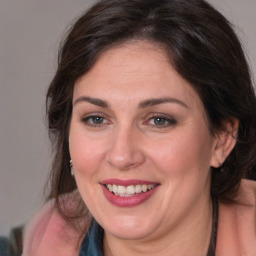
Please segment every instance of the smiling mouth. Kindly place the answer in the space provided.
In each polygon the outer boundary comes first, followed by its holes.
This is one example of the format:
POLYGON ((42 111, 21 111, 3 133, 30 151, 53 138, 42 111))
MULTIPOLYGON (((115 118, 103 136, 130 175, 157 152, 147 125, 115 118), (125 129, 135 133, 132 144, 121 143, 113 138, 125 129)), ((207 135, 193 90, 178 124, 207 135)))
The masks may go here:
POLYGON ((145 184, 141 184, 125 186, 113 184, 104 184, 107 189, 111 192, 117 196, 124 197, 128 197, 135 196, 140 194, 145 193, 153 189, 158 185, 156 184, 151 184, 147 185, 145 184))

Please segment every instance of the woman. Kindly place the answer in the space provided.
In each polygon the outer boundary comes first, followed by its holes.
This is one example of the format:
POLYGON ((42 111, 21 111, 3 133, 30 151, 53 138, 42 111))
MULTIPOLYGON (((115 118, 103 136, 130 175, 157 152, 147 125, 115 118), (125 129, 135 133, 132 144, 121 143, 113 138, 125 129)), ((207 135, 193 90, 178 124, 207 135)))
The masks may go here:
POLYGON ((256 255, 255 193, 256 189, 255 183, 245 179, 252 175, 256 165, 256 100, 246 60, 240 44, 229 23, 223 16, 205 1, 193 0, 150 0, 104 0, 96 4, 74 24, 60 51, 58 69, 48 91, 47 102, 49 129, 55 152, 52 170, 51 188, 48 202, 26 231, 24 255, 104 255, 256 255))

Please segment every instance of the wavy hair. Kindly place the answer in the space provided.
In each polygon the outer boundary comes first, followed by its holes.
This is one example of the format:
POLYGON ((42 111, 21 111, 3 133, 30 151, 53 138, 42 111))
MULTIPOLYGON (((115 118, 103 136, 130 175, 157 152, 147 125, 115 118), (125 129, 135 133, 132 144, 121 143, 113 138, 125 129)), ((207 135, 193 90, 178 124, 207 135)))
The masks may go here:
POLYGON ((101 54, 107 49, 123 42, 128 42, 132 40, 145 40, 163 46, 174 68, 194 89, 198 93, 207 114, 210 130, 213 134, 218 130, 222 129, 223 120, 237 118, 240 122, 236 146, 220 168, 212 168, 211 191, 212 195, 216 196, 221 200, 233 200, 242 178, 247 178, 255 174, 256 158, 256 100, 248 64, 239 40, 234 31, 233 27, 225 17, 204 0, 104 0, 98 2, 82 15, 73 25, 62 44, 59 52, 58 67, 47 93, 47 104, 48 126, 53 148, 54 156, 50 181, 50 189, 48 198, 55 198, 57 207, 60 213, 68 219, 87 214, 86 206, 79 200, 75 213, 67 215, 64 210, 60 200, 60 195, 76 190, 76 181, 71 177, 69 162, 70 158, 68 141, 70 120, 72 111, 72 98, 74 85, 77 79, 89 71, 101 54))

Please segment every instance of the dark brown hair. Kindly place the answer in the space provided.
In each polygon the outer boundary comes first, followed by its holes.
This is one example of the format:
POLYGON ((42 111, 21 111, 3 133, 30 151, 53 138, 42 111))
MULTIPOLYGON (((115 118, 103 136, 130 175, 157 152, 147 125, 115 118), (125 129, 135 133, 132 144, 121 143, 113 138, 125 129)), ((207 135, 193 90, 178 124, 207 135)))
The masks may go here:
MULTIPOLYGON (((50 85, 47 96, 47 109, 50 137, 54 146, 54 155, 51 178, 49 198, 55 198, 59 211, 64 214, 59 199, 62 194, 73 191, 76 187, 75 179, 71 178, 69 160, 70 160, 68 139, 69 133, 69 126, 72 110, 72 94, 75 81, 91 69, 97 59, 104 50, 118 44, 132 40, 146 40, 163 45, 173 66, 180 75, 189 82, 199 95, 206 111, 210 129, 213 133, 222 128, 223 121, 232 118, 236 118, 240 120, 237 144, 222 166, 212 170, 212 176, 211 193, 221 199, 232 199, 238 189, 241 179, 248 177, 256 165, 256 100, 248 65, 240 43, 234 32, 231 24, 222 15, 206 2, 201 0, 103 0, 93 6, 75 22, 62 45, 59 53, 58 68, 54 78, 50 85)), ((79 201, 80 214, 86 207, 79 201)))

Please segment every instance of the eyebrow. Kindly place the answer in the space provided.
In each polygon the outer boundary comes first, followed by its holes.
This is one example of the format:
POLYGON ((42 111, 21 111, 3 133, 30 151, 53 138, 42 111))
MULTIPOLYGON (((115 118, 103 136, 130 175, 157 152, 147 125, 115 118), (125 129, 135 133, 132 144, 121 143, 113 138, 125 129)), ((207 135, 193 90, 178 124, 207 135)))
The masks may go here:
MULTIPOLYGON (((182 101, 178 99, 174 98, 151 98, 153 99, 148 99, 143 101, 140 103, 139 104, 139 108, 144 108, 161 104, 168 103, 173 103, 178 104, 184 107, 189 109, 188 105, 186 104, 182 101)), ((95 105, 105 108, 111 107, 110 106, 107 102, 107 101, 100 99, 83 96, 78 98, 77 98, 74 103, 74 105, 75 105, 81 102, 88 102, 95 105)))
POLYGON ((184 107, 189 109, 188 105, 186 104, 182 101, 178 99, 174 98, 154 98, 150 99, 143 101, 139 104, 139 108, 145 108, 151 106, 157 105, 165 103, 175 103, 180 105, 184 107))
POLYGON ((88 97, 83 96, 78 98, 77 98, 74 103, 74 105, 75 105, 80 102, 88 102, 95 105, 105 108, 108 108, 109 106, 109 104, 105 101, 100 99, 88 97))

